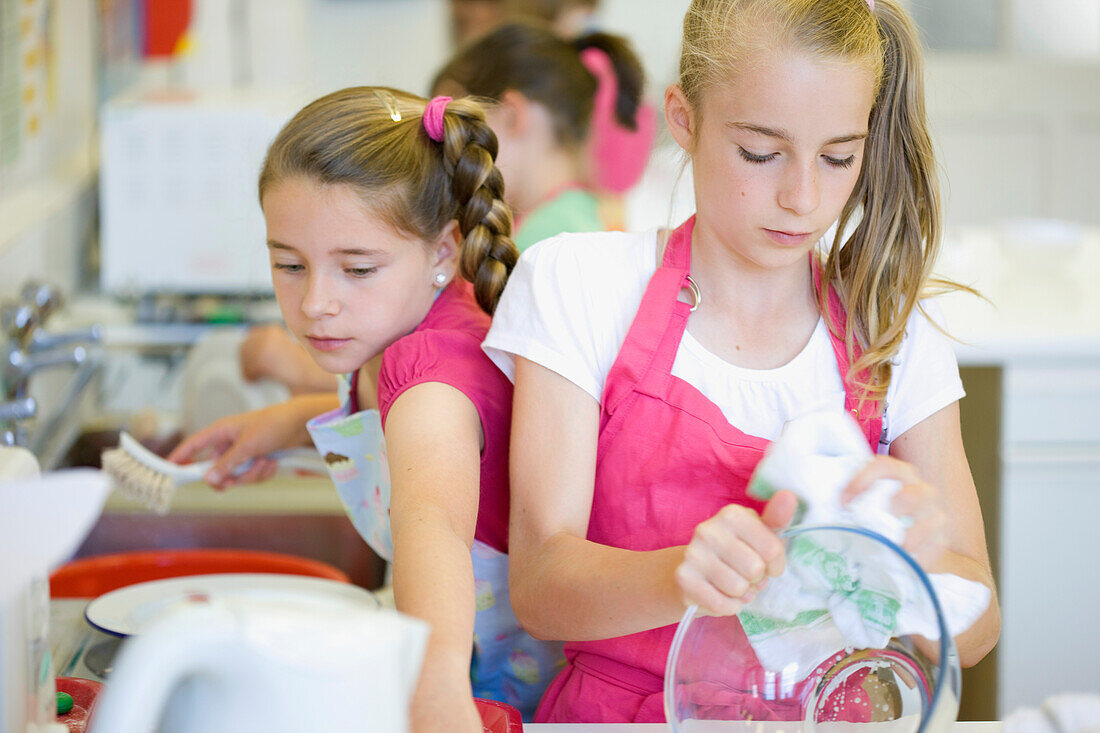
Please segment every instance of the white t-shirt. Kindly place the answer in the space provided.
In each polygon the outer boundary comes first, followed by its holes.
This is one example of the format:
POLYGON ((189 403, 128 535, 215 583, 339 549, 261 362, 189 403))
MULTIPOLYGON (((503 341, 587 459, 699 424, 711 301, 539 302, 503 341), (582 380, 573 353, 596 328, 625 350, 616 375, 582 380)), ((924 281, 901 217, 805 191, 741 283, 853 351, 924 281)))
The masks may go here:
MULTIPOLYGON (((599 401, 608 375, 634 319, 651 276, 657 268, 657 230, 642 233, 600 233, 564 234, 539 243, 524 252, 509 279, 483 347, 492 360, 514 381, 514 359, 518 355, 562 375, 599 401)), ((811 411, 844 408, 844 385, 824 321, 820 320, 804 349, 782 367, 762 370, 742 368, 720 359, 685 331, 671 373, 691 384, 721 409, 729 422, 744 433, 775 441, 786 421, 811 411)), ((895 361, 887 397, 882 453, 893 439, 965 394, 949 339, 920 310, 914 310, 895 361)), ((922 300, 923 309, 939 322, 943 315, 936 304, 922 300)))

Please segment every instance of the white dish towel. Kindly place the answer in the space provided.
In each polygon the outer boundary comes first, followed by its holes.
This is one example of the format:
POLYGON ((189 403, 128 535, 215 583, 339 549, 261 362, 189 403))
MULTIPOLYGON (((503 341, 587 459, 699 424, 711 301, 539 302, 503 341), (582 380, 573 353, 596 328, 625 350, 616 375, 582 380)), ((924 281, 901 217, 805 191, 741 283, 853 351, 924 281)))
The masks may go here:
MULTIPOLYGON (((934 641, 940 637, 934 606, 912 568, 888 546, 845 532, 803 534, 789 541, 786 574, 772 580, 740 614, 743 627, 762 665, 801 680, 835 652, 847 648, 884 648, 891 637, 918 634, 934 641)), ((765 500, 784 488, 797 494, 801 504, 795 525, 853 525, 875 531, 900 546, 909 522, 890 513, 890 499, 901 488, 898 481, 881 480, 846 506, 839 499, 849 481, 873 456, 856 422, 845 412, 816 412, 790 421, 765 455, 750 480, 749 494, 765 500)), ((964 632, 981 616, 991 599, 988 587, 952 574, 930 574, 930 578, 951 636, 964 632)))

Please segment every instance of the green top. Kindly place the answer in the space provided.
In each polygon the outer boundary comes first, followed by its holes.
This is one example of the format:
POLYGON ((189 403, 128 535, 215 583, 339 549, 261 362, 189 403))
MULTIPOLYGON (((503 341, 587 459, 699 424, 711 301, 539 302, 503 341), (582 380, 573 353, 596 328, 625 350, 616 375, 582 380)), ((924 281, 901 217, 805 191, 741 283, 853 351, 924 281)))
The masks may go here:
POLYGON ((536 242, 555 236, 564 232, 593 232, 604 231, 606 227, 600 216, 597 198, 588 191, 577 188, 570 188, 565 190, 556 197, 533 210, 522 222, 515 236, 516 247, 522 252, 536 242))

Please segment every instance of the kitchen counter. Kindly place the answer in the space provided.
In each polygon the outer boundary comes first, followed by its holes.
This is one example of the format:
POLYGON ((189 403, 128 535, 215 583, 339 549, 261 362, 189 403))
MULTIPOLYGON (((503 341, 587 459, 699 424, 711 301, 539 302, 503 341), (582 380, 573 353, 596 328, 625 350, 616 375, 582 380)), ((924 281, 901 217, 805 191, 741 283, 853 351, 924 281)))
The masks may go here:
POLYGON ((947 234, 936 272, 976 288, 986 300, 964 293, 953 293, 937 298, 944 311, 948 332, 959 340, 955 349, 961 364, 1002 366, 1040 360, 1057 360, 1063 362, 1100 362, 1100 290, 1094 284, 1100 280, 1100 230, 1051 223, 1021 224, 999 228, 961 229, 947 234))
MULTIPOLYGON (((83 616, 87 599, 56 599, 51 601, 50 646, 56 676, 69 676, 104 681, 104 673, 110 670, 101 668, 103 661, 117 648, 118 640, 89 626, 83 616)), ((666 724, 525 724, 523 730, 535 733, 656 733, 669 731, 666 724)), ((999 733, 1003 726, 998 722, 958 722, 951 728, 958 733, 999 733)), ((797 729, 787 724, 775 724, 774 733, 796 733, 797 729)), ((734 731, 742 728, 734 723, 727 727, 734 731)))
MULTIPOLYGON (((662 723, 527 723, 523 729, 532 733, 659 733, 668 733, 669 725, 662 723)), ((1000 733, 1004 726, 1000 722, 982 721, 983 722, 955 723, 952 727, 953 733, 1000 733)), ((772 733, 799 733, 802 727, 797 723, 771 723, 766 728, 772 733)), ((757 730, 757 725, 750 724, 726 723, 719 730, 732 732, 757 730)), ((860 726, 856 731, 870 730, 868 726, 860 726)), ((707 731, 718 730, 717 727, 707 726, 707 731)))

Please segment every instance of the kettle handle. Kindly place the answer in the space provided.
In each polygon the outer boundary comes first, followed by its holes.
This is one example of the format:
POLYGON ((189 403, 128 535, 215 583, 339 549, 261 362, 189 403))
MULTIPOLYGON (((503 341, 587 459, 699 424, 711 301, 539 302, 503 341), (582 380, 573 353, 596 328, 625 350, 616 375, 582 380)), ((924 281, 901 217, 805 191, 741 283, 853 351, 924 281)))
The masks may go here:
POLYGON ((108 682, 105 686, 91 716, 91 733, 148 733, 156 729, 162 718, 171 694, 183 679, 196 672, 218 669, 213 660, 223 658, 227 645, 239 643, 231 618, 222 609, 205 604, 193 603, 158 620, 139 636, 130 637, 123 643, 108 682))

